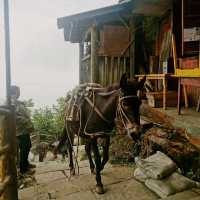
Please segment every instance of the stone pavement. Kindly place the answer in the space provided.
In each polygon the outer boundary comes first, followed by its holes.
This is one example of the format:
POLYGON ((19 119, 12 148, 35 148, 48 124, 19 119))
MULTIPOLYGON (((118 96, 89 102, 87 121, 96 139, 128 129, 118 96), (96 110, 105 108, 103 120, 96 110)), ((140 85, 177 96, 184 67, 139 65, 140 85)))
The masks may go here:
MULTIPOLYGON (((38 164, 35 176, 36 181, 34 185, 28 188, 23 189, 19 191, 19 200, 50 200, 54 199, 59 200, 153 200, 160 199, 154 193, 150 191, 142 184, 134 179, 133 176, 134 167, 122 166, 112 166, 109 164, 107 165, 102 174, 102 179, 106 192, 106 193, 102 195, 98 195, 94 192, 95 184, 95 176, 90 174, 87 160, 79 162, 80 170, 80 174, 70 178, 69 175, 69 171, 66 163, 62 163, 61 161, 48 161, 43 163, 38 164)), ((200 200, 200 190, 196 189, 177 194, 173 196, 166 198, 166 200, 200 200)))

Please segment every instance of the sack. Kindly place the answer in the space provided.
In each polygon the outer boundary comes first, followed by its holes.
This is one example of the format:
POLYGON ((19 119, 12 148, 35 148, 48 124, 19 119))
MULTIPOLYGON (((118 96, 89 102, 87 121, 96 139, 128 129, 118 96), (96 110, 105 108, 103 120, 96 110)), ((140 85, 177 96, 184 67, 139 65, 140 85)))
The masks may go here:
POLYGON ((181 175, 176 172, 175 171, 172 175, 162 180, 147 179, 145 182, 145 184, 148 188, 154 192, 162 198, 166 198, 167 196, 193 188, 198 186, 196 182, 189 179, 181 175))
POLYGON ((158 151, 153 155, 145 159, 141 159, 137 158, 135 160, 137 167, 139 167, 144 174, 149 178, 156 179, 161 179, 168 176, 172 173, 176 171, 177 167, 175 163, 167 156, 163 153, 158 151))
POLYGON ((140 168, 136 168, 134 172, 134 176, 136 179, 137 180, 141 182, 145 183, 145 182, 148 178, 143 172, 140 168))

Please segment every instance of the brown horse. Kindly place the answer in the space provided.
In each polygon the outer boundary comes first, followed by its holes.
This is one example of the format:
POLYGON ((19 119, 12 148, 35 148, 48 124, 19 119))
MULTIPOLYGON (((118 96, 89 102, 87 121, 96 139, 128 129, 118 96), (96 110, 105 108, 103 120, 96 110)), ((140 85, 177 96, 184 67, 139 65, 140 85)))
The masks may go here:
POLYGON ((80 136, 84 138, 86 142, 85 147, 86 152, 89 160, 91 172, 96 172, 96 192, 100 194, 104 193, 103 185, 101 179, 101 175, 100 173, 103 169, 109 158, 110 133, 113 129, 115 125, 115 121, 121 121, 123 125, 124 130, 134 139, 138 138, 140 134, 140 120, 139 109, 141 102, 137 95, 137 91, 142 89, 145 81, 145 77, 139 82, 135 80, 128 80, 128 79, 125 73, 121 78, 120 84, 111 86, 111 87, 92 90, 92 95, 89 97, 85 97, 81 105, 80 112, 80 124, 77 124, 77 122, 70 121, 66 121, 63 135, 57 148, 67 141, 68 145, 69 164, 71 174, 74 174, 75 172, 73 160, 73 142, 75 133, 80 136), (99 137, 104 138, 105 142, 103 146, 103 157, 102 161, 98 149, 97 140, 99 137), (95 166, 92 160, 91 151, 93 151, 94 156, 95 166))

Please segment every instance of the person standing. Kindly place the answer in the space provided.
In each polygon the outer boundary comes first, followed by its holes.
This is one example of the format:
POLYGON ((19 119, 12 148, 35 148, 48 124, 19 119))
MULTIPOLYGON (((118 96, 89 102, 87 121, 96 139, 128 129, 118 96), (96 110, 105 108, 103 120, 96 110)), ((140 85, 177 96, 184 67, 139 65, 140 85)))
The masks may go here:
POLYGON ((15 108, 16 118, 16 134, 19 152, 19 163, 20 173, 24 174, 26 173, 30 174, 34 174, 35 171, 32 169, 36 167, 35 165, 29 163, 28 158, 31 147, 31 144, 30 133, 34 131, 34 127, 30 117, 30 115, 24 103, 18 100, 20 96, 20 88, 17 86, 11 86, 11 96, 12 104, 15 108))

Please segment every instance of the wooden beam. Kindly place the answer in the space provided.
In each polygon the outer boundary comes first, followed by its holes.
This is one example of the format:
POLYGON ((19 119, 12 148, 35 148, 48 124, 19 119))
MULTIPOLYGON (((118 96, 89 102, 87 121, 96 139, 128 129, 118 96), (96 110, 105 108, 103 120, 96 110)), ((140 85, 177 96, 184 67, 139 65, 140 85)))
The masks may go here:
POLYGON ((81 43, 83 42, 79 43, 79 84, 82 84, 84 82, 85 78, 84 79, 85 74, 83 74, 83 68, 82 70, 83 65, 82 67, 83 52, 83 43, 81 43))
POLYGON ((135 39, 135 32, 134 19, 135 18, 131 17, 130 22, 130 39, 131 43, 130 50, 130 77, 133 78, 135 74, 135 45, 131 42, 133 41, 134 43, 135 39))
POLYGON ((97 71, 98 63, 98 54, 97 50, 98 44, 97 46, 98 42, 98 30, 96 26, 97 25, 93 25, 91 28, 91 82, 93 83, 98 82, 98 69, 97 71))
POLYGON ((181 27, 182 41, 181 39, 182 45, 181 54, 183 57, 184 53, 184 0, 182 0, 181 5, 181 27))

